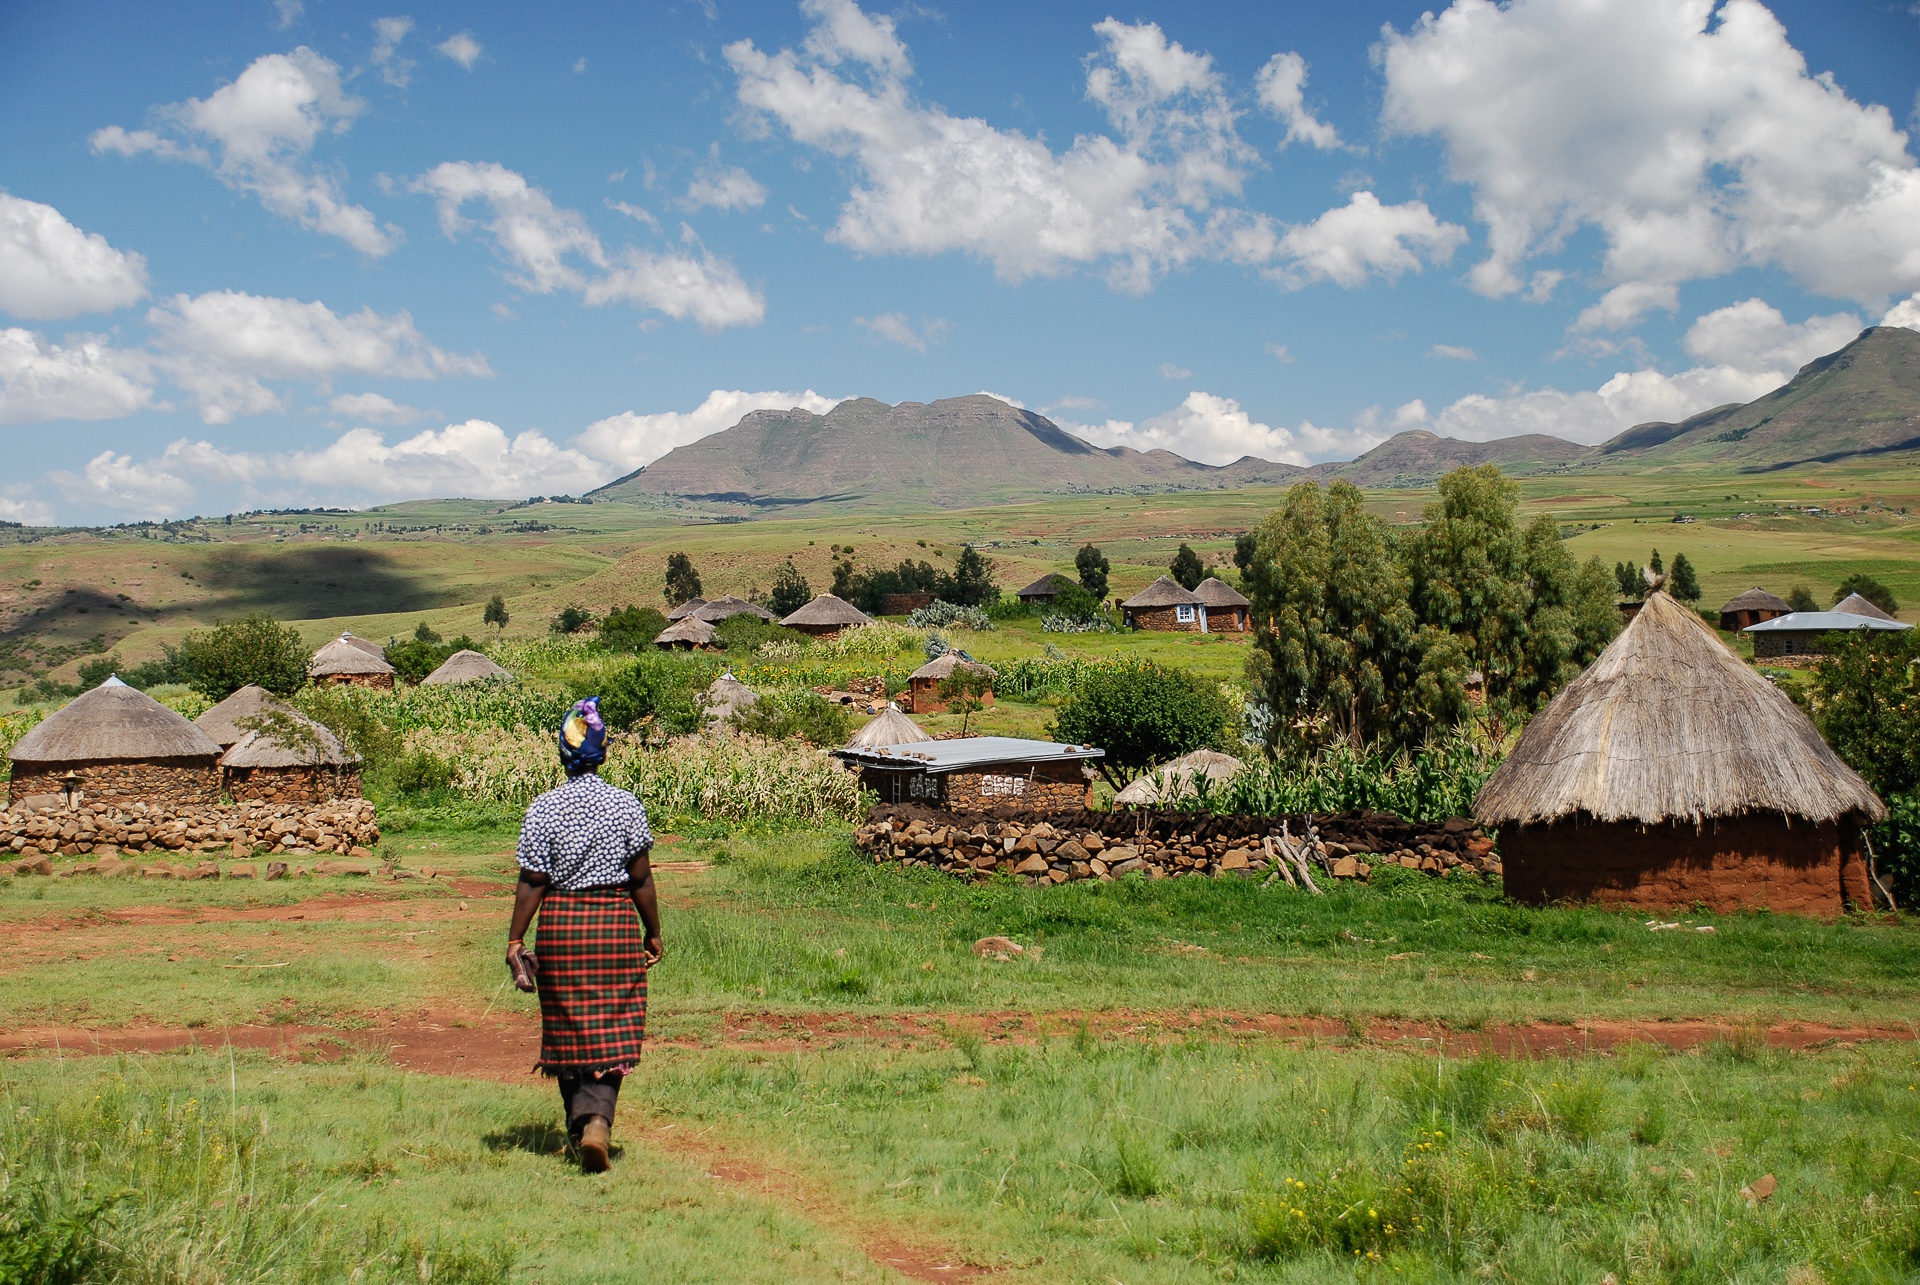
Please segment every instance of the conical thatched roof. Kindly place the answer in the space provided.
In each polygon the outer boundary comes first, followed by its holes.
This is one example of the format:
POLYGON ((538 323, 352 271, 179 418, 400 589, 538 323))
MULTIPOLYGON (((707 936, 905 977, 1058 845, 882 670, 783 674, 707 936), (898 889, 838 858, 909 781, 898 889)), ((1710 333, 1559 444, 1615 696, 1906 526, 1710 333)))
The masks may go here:
POLYGON ((982 662, 971 660, 951 650, 931 660, 912 672, 909 679, 922 679, 943 680, 951 675, 955 669, 964 667, 997 676, 997 671, 982 662))
POLYGON ((792 627, 843 627, 871 623, 871 618, 851 604, 831 593, 823 593, 780 621, 782 625, 792 627))
POLYGON ((655 643, 662 646, 685 644, 692 646, 706 646, 712 643, 717 633, 714 626, 696 617, 690 616, 670 626, 655 637, 655 643))
POLYGON ((309 674, 315 676, 378 674, 392 674, 396 671, 384 658, 384 652, 378 649, 369 650, 370 644, 349 634, 343 634, 341 638, 330 641, 315 652, 309 663, 309 674))
POLYGON ((724 722, 739 710, 757 703, 759 697, 749 687, 727 671, 706 688, 703 698, 707 718, 717 722, 724 722))
POLYGON ((1833 611, 1875 619, 1892 620, 1896 618, 1855 591, 1833 607, 1833 611))
POLYGON ((1598 821, 1652 824, 1764 813, 1828 822, 1852 814, 1878 820, 1886 811, 1869 786, 1831 751, 1807 716, 1787 696, 1735 656, 1700 618, 1663 592, 1654 592, 1616 640, 1529 723, 1513 752, 1477 795, 1472 812, 1484 825, 1543 824, 1584 814, 1598 821))
POLYGON ((270 709, 299 717, 297 710, 262 687, 250 684, 239 689, 194 720, 194 724, 223 748, 231 746, 246 736, 250 730, 239 726, 241 721, 259 716, 270 709))
POLYGON ((704 598, 695 597, 690 599, 671 610, 666 617, 670 622, 675 622, 686 618, 708 604, 704 598))
POLYGON ((1123 603, 1122 607, 1132 609, 1201 604, 1203 600, 1163 574, 1142 591, 1123 603))
POLYGON ((245 768, 344 767, 357 765, 360 761, 327 728, 304 718, 315 738, 315 744, 289 745, 263 731, 249 731, 220 758, 222 768, 245 768))
POLYGON ((932 737, 911 720, 895 703, 889 702, 886 708, 862 727, 849 741, 848 748, 873 749, 888 746, 931 741, 932 737))
POLYGON ((1044 574, 1027 586, 1017 591, 1015 596, 1022 598, 1042 596, 1054 596, 1076 581, 1065 575, 1056 572, 1044 574))
POLYGON ((14 746, 10 757, 15 762, 54 763, 132 760, 212 759, 218 756, 222 749, 205 731, 152 698, 112 677, 44 719, 14 746))
POLYGON ((712 624, 716 624, 740 614, 752 614, 764 621, 770 622, 775 618, 772 612, 754 603, 731 595, 727 595, 706 603, 693 613, 695 618, 712 624))
POLYGON ((1208 577, 1193 589, 1193 595, 1210 608, 1251 607, 1249 599, 1216 577, 1208 577))
POLYGON ((463 649, 454 653, 422 681, 422 685, 448 685, 501 680, 512 681, 513 675, 481 653, 470 649, 463 649))
POLYGON ((385 648, 374 640, 354 635, 350 632, 343 632, 341 639, 360 649, 385 660, 385 648))
POLYGON ((1242 760, 1206 748, 1172 760, 1136 779, 1115 796, 1116 805, 1150 806, 1165 801, 1169 802, 1193 790, 1196 777, 1203 776, 1216 783, 1229 780, 1243 769, 1242 760))
POLYGON ((1747 611, 1770 611, 1785 614, 1791 612, 1792 608, 1786 601, 1758 587, 1754 587, 1730 600, 1720 609, 1723 614, 1747 611))

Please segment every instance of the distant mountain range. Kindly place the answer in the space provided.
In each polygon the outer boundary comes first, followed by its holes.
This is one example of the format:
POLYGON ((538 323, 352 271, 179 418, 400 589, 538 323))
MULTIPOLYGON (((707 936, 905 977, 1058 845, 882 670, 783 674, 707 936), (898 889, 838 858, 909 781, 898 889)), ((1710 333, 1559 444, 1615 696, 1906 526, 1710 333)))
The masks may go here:
POLYGON ((1560 471, 1617 471, 1689 464, 1763 470, 1920 448, 1920 331, 1877 326, 1837 352, 1807 364, 1787 385, 1749 404, 1718 407, 1677 424, 1641 424, 1595 448, 1540 433, 1475 443, 1419 431, 1402 432, 1352 461, 1303 468, 1248 456, 1225 466, 1204 465, 1164 450, 1095 447, 1038 414, 982 394, 922 403, 852 399, 819 416, 801 409, 752 411, 733 427, 684 446, 593 493, 598 498, 650 498, 777 508, 825 503, 884 503, 954 508, 1062 493, 1217 489, 1339 477, 1375 487, 1422 487, 1456 466, 1493 463, 1514 474, 1560 471))

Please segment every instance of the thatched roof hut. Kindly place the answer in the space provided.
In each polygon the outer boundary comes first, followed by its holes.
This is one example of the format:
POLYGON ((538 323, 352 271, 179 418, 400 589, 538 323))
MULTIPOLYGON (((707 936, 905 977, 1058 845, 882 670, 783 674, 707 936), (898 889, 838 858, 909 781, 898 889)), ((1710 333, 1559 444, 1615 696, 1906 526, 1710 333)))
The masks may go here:
POLYGON ((316 685, 347 684, 389 689, 393 686, 395 670, 384 658, 384 651, 350 634, 343 634, 340 638, 330 641, 315 652, 308 665, 309 676, 316 685))
POLYGON ((384 660, 386 656, 385 647, 374 640, 354 635, 349 631, 342 631, 341 640, 384 660))
POLYGON ((251 729, 240 726, 242 721, 259 718, 270 710, 293 716, 302 717, 294 706, 277 697, 261 686, 250 684, 237 690, 195 719, 193 724, 204 732, 224 750, 247 736, 251 729))
POLYGON ((270 802, 319 802, 360 795, 360 762, 330 730, 256 684, 241 688, 195 720, 195 725, 225 749, 218 763, 223 789, 235 800, 270 802), (286 734, 269 727, 242 725, 267 720, 284 725, 286 734))
POLYGON ((1208 632, 1246 632, 1250 629, 1251 603, 1248 598, 1216 577, 1209 576, 1194 588, 1193 593, 1206 608, 1206 625, 1208 632))
POLYGON ((655 637, 655 644, 664 650, 683 649, 688 650, 713 647, 717 634, 715 626, 694 616, 689 616, 667 627, 655 637))
MULTIPOLYGON (((919 714, 942 712, 949 707, 939 694, 939 686, 959 668, 997 678, 997 673, 989 666, 972 658, 957 650, 950 650, 924 664, 910 674, 907 695, 911 712, 919 714)), ((981 697, 983 704, 993 705, 993 694, 990 688, 981 697)))
POLYGON ((676 622, 690 616, 707 604, 707 600, 695 596, 680 604, 667 613, 666 619, 670 622, 676 622))
POLYGON ((1148 806, 1172 803, 1182 796, 1194 792, 1196 778, 1204 778, 1216 784, 1229 780, 1243 770, 1244 762, 1232 756, 1208 749, 1202 749, 1169 761, 1136 779, 1118 793, 1114 800, 1117 805, 1148 806))
POLYGON ((209 804, 219 801, 219 776, 215 765, 222 747, 183 716, 112 676, 43 720, 13 746, 9 801, 13 803, 34 795, 62 795, 70 782, 92 800, 119 803, 209 804))
POLYGON ((422 681, 422 685, 455 685, 479 682, 500 681, 513 681, 514 675, 481 653, 471 649, 462 649, 454 653, 422 681))
POLYGON ((779 622, 783 625, 817 637, 833 637, 845 628, 872 623, 871 618, 851 604, 831 593, 822 593, 779 622))
POLYGON ((717 624, 740 614, 750 614, 768 623, 775 619, 774 613, 752 602, 728 594, 718 599, 705 603, 693 613, 693 617, 711 624, 717 624))
POLYGON ((1207 608, 1203 600, 1163 574, 1143 590, 1121 604, 1125 623, 1130 627, 1149 630, 1164 630, 1203 633, 1207 631, 1207 608))
POLYGON ((1017 590, 1015 596, 1023 602, 1031 604, 1043 604, 1048 603, 1067 587, 1075 583, 1073 579, 1061 573, 1048 573, 1041 576, 1026 587, 1017 590))
POLYGON ((738 711, 756 704, 759 698, 752 690, 729 671, 717 678, 704 692, 702 698, 706 718, 715 724, 727 722, 738 711))
POLYGON ((1897 620, 1895 617, 1857 592, 1854 592, 1835 605, 1832 611, 1887 621, 1897 620))
POLYGON ((1614 642, 1530 722, 1511 755, 1480 791, 1472 812, 1483 825, 1499 827, 1507 893, 1536 902, 1567 898, 1659 908, 1705 904, 1730 910, 1752 905, 1829 914, 1842 908, 1843 897, 1868 903, 1858 827, 1886 814, 1874 792, 1831 751, 1806 715, 1782 692, 1735 656, 1696 614, 1657 590, 1614 642))
POLYGON ((868 749, 930 741, 932 737, 911 720, 895 703, 889 702, 886 708, 868 722, 853 735, 848 744, 849 748, 868 749))
POLYGON ((1725 631, 1736 632, 1756 623, 1790 614, 1793 608, 1784 600, 1758 587, 1754 587, 1730 599, 1720 610, 1720 628, 1725 631))

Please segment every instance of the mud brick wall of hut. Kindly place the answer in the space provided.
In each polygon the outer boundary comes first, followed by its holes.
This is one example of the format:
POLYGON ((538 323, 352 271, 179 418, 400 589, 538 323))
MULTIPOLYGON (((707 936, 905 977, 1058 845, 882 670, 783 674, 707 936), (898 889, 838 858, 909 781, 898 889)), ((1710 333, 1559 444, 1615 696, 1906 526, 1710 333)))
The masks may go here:
POLYGON ((224 768, 226 794, 237 802, 294 803, 317 803, 340 799, 359 799, 362 793, 359 767, 339 769, 301 766, 294 767, 224 768))
MULTIPOLYGON (((923 714, 945 712, 948 707, 939 694, 940 680, 929 678, 910 679, 907 712, 923 714)), ((994 695, 990 689, 980 697, 984 706, 991 707, 994 703, 994 695)))
POLYGON ((881 594, 879 601, 879 614, 888 616, 895 615, 904 615, 929 606, 934 600, 934 595, 930 592, 908 592, 900 593, 881 594))
POLYGON ((1200 610, 1197 606, 1193 609, 1193 619, 1182 622, 1177 617, 1178 607, 1169 605, 1164 607, 1152 607, 1127 609, 1127 618, 1135 628, 1146 630, 1192 632, 1201 632, 1200 610))
POLYGON ((64 778, 70 769, 79 779, 84 800, 120 805, 137 801, 180 806, 216 804, 220 795, 220 773, 212 757, 202 761, 100 761, 44 764, 15 762, 8 787, 10 804, 35 795, 60 795, 66 786, 64 778))
POLYGON ((392 690, 394 686, 394 675, 384 673, 371 673, 369 674, 341 674, 317 676, 313 680, 314 686, 350 685, 382 690, 392 690))

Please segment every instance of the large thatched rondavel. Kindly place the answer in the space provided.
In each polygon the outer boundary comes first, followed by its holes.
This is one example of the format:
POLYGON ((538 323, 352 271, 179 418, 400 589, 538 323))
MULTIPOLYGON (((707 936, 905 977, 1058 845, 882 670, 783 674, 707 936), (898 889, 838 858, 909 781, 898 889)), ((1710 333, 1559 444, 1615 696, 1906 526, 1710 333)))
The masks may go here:
POLYGON ((193 722, 112 676, 51 715, 20 739, 11 752, 10 804, 35 796, 56 796, 121 804, 140 802, 173 805, 218 803, 221 786, 217 762, 223 748, 193 722))
POLYGON ((1872 789, 1834 754, 1809 719, 1785 694, 1733 654, 1696 614, 1657 591, 1615 641, 1528 725, 1511 755, 1482 788, 1472 810, 1483 826, 1498 827, 1506 893, 1525 902, 1572 900, 1670 910, 1702 905, 1724 912, 1753 907, 1813 914, 1838 914, 1848 902, 1865 907, 1873 902, 1860 830, 1886 813, 1872 789))

